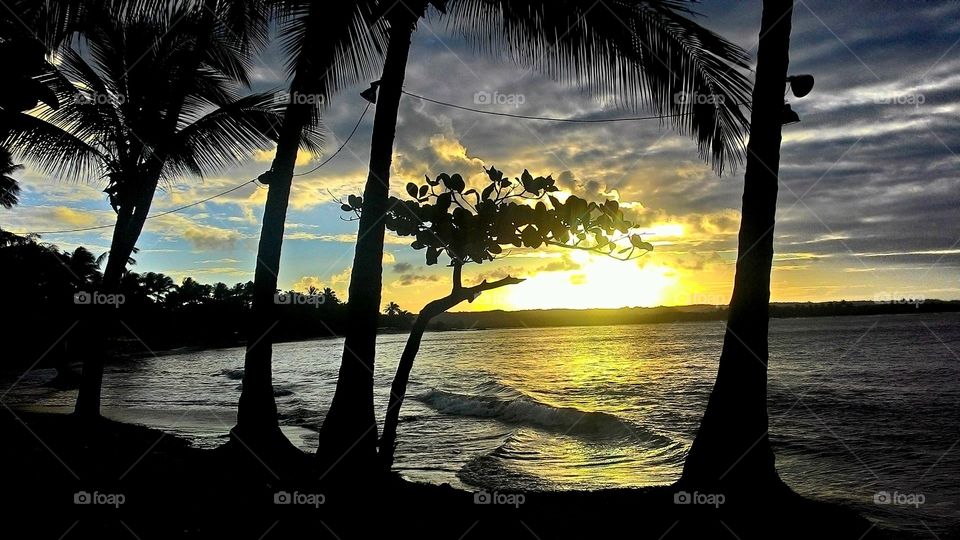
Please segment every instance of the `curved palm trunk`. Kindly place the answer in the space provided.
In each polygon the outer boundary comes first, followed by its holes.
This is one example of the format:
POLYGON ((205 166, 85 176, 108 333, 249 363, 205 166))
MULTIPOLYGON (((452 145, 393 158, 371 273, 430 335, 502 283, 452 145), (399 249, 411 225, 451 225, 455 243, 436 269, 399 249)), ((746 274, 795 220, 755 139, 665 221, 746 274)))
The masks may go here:
POLYGON ((245 445, 259 446, 266 444, 286 446, 290 444, 280 431, 272 383, 272 332, 277 322, 274 296, 276 292, 287 209, 302 128, 306 125, 310 112, 307 107, 291 104, 287 107, 271 173, 258 248, 252 304, 252 320, 247 338, 242 389, 238 407, 237 425, 230 432, 245 445))
MULTIPOLYGON (((128 204, 120 207, 111 243, 108 260, 102 283, 102 293, 118 293, 125 268, 142 231, 151 206, 157 183, 156 177, 146 182, 144 188, 137 194, 132 207, 128 204)), ((87 418, 95 418, 100 416, 100 403, 104 364, 104 355, 106 354, 105 339, 101 336, 98 346, 87 352, 88 356, 84 358, 80 385, 75 407, 75 414, 87 418)), ((98 318, 99 331, 103 331, 102 326, 112 327, 111 320, 115 315, 114 310, 109 311, 98 318)), ((96 309, 98 305, 90 307, 96 309)))
POLYGON ((793 0, 764 0, 763 10, 743 198, 735 281, 716 381, 697 435, 686 460, 681 482, 703 486, 723 486, 728 490, 746 490, 759 485, 773 486, 779 483, 768 435, 767 381, 769 303, 781 136, 780 120, 789 58, 789 45, 793 0))
POLYGON ((321 428, 317 457, 321 475, 333 478, 353 479, 371 475, 375 470, 377 429, 373 400, 373 373, 375 361, 375 346, 381 298, 383 249, 385 229, 383 218, 387 210, 390 171, 399 105, 413 30, 419 17, 407 5, 394 10, 373 129, 368 177, 363 194, 363 205, 350 281, 347 311, 350 323, 347 330, 337 386, 330 408, 321 428))
POLYGON ((382 470, 387 471, 391 468, 394 460, 400 409, 404 401, 406 389, 415 359, 418 353, 423 334, 427 326, 432 319, 465 301, 471 302, 484 291, 522 282, 520 278, 508 277, 489 283, 485 281, 475 286, 463 288, 461 284, 461 265, 454 265, 453 289, 450 295, 431 302, 424 306, 414 323, 399 362, 392 386, 382 434, 379 443, 378 461, 382 470))

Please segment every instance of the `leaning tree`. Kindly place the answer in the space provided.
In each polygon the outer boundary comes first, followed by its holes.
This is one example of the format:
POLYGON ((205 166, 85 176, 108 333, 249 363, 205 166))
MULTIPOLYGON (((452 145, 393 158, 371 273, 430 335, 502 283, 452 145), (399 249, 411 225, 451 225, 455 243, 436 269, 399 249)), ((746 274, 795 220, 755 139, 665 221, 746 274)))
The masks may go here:
POLYGON ((336 392, 322 426, 318 456, 321 469, 352 479, 375 470, 377 431, 373 394, 376 337, 382 284, 382 262, 386 216, 389 211, 390 172, 397 121, 413 31, 432 5, 453 32, 464 36, 479 52, 504 56, 524 66, 597 95, 611 95, 625 108, 649 107, 666 117, 679 131, 693 136, 703 157, 711 159, 717 171, 740 159, 746 122, 741 106, 747 102, 750 85, 743 72, 749 67, 746 52, 691 20, 687 2, 679 0, 610 0, 599 5, 593 0, 412 0, 386 12, 389 34, 382 75, 376 85, 379 89, 364 198, 350 280, 348 310, 352 323, 346 333, 336 392), (677 99, 678 94, 692 94, 712 99, 677 99))
MULTIPOLYGON (((393 381, 382 434, 378 446, 378 459, 382 469, 389 470, 393 462, 399 416, 410 374, 426 328, 433 318, 464 302, 472 302, 483 292, 523 282, 521 278, 509 276, 490 282, 485 280, 473 286, 463 286, 462 271, 464 264, 490 262, 502 255, 504 246, 531 249, 557 247, 583 250, 625 260, 629 260, 652 250, 653 246, 630 232, 634 225, 625 219, 617 201, 609 200, 602 203, 588 202, 574 195, 562 202, 551 193, 559 191, 552 177, 535 177, 525 170, 521 176, 512 180, 495 168, 486 169, 488 183, 482 190, 468 189, 461 174, 442 174, 420 186, 409 182, 406 187, 409 200, 390 198, 390 209, 385 220, 386 228, 402 237, 414 237, 411 248, 425 251, 426 265, 436 265, 442 255, 447 257, 452 271, 452 288, 450 294, 427 303, 416 317, 404 349, 393 381)), ((362 216, 363 197, 351 196, 341 207, 362 216)))

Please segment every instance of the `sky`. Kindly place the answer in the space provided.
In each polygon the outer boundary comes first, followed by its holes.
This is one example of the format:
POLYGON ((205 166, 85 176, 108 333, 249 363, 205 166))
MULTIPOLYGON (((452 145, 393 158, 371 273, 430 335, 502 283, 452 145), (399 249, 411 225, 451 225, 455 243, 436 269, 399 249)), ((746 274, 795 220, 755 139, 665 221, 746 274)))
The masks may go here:
MULTIPOLYGON (((960 299, 960 2, 798 0, 793 19, 790 74, 813 73, 817 84, 809 97, 787 99, 803 121, 784 128, 771 300, 960 299)), ((617 199, 655 250, 629 263, 575 251, 513 250, 496 262, 464 268, 466 283, 510 275, 528 278, 524 283, 489 292, 461 308, 466 310, 611 307, 727 303, 732 289, 743 167, 718 176, 697 154, 695 142, 656 121, 568 124, 504 118, 451 109, 404 95, 399 113, 391 185, 402 198, 404 184, 442 173, 458 173, 479 186, 486 167, 494 166, 514 178, 527 168, 535 175, 553 175, 563 195, 575 194, 592 200, 617 199)), ((406 91, 455 104, 517 114, 571 118, 615 118, 638 113, 515 65, 509 59, 478 55, 434 13, 415 31, 405 83, 406 91), (495 103, 477 103, 477 92, 498 96, 495 103)), ((294 180, 279 279, 281 288, 331 287, 346 298, 357 223, 346 220, 334 199, 363 191, 373 119, 372 108, 346 146, 328 165, 294 180)), ((252 184, 207 203, 147 222, 133 269, 230 284, 251 280, 266 189, 252 184)), ((96 178, 87 183, 66 183, 46 176, 27 163, 19 177, 24 192, 20 206, 0 212, 0 227, 15 232, 52 231, 112 223, 115 217, 96 178)), ((426 266, 422 253, 388 233, 384 263, 383 298, 412 311, 450 291, 450 270, 442 265, 426 266)), ((232 169, 201 178, 184 178, 156 193, 154 214, 197 201, 249 180, 269 168, 273 154, 268 149, 232 169)), ((761 1, 705 1, 697 5, 699 23, 745 48, 755 60, 761 1)), ((298 158, 298 173, 313 168, 342 145, 365 109, 359 84, 331 97, 325 110, 326 142, 323 154, 298 158)), ((273 47, 255 61, 254 89, 282 88, 287 84, 279 52, 273 47)), ((65 250, 82 244, 98 255, 109 250, 110 229, 41 237, 65 250)))

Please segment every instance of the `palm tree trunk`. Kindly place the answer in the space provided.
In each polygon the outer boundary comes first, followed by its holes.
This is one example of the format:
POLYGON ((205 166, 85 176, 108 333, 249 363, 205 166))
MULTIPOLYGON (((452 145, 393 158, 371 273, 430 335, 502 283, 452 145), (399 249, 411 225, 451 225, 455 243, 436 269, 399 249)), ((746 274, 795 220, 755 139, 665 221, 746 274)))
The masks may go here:
MULTIPOLYGON (((128 204, 121 206, 114 230, 107 264, 101 286, 102 292, 111 294, 119 292, 120 284, 125 268, 142 231, 152 203, 153 195, 157 185, 157 178, 147 181, 141 191, 137 193, 132 206, 128 204)), ((102 306, 90 306, 93 314, 104 315, 94 319, 97 326, 94 331, 101 334, 98 345, 88 352, 88 356, 84 358, 80 384, 74 412, 83 418, 96 418, 100 416, 100 403, 106 346, 105 334, 114 326, 111 321, 115 316, 113 308, 108 311, 102 306)))
POLYGON ((408 8, 393 10, 389 42, 381 80, 372 137, 369 173, 363 195, 363 205, 350 281, 347 311, 349 321, 336 391, 327 415, 321 428, 317 456, 321 474, 335 478, 368 475, 375 471, 377 431, 373 400, 373 374, 375 359, 375 346, 381 298, 383 252, 385 227, 383 218, 387 211, 390 171, 399 105, 412 36, 418 16, 408 8))
POLYGON ((686 460, 681 483, 703 486, 723 486, 727 490, 780 485, 768 436, 767 384, 769 302, 781 137, 781 115, 789 58, 789 46, 793 0, 764 0, 743 197, 735 281, 716 381, 697 435, 686 460))
POLYGON ((278 445, 290 445, 280 431, 272 383, 272 332, 277 322, 274 298, 277 286, 285 221, 301 133, 310 112, 308 107, 289 104, 286 110, 271 174, 258 248, 252 304, 252 320, 247 338, 242 390, 238 406, 237 424, 230 433, 247 446, 278 445))

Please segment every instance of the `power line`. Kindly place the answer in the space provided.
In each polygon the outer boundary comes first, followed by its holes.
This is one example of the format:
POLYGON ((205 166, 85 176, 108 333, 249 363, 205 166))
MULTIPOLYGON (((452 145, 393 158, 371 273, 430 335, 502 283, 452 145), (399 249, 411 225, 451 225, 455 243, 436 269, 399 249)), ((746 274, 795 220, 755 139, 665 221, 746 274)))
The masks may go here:
MULTIPOLYGON (((157 218, 179 212, 186 209, 205 203, 233 192, 249 184, 257 182, 256 178, 235 186, 227 190, 201 200, 166 211, 146 217, 145 220, 157 218)), ((336 151, 325 160, 311 170, 293 175, 295 177, 309 174, 319 169, 328 163, 338 155, 346 146, 355 134, 369 109, 370 103, 367 104, 352 131, 336 151)), ((106 224, 97 226, 55 231, 40 231, 25 233, 13 233, 21 236, 62 234, 82 232, 112 228, 116 224, 106 224)))
POLYGON ((428 102, 447 107, 482 114, 521 119, 573 123, 606 123, 632 121, 650 120, 672 118, 694 114, 691 112, 666 115, 639 116, 637 117, 624 117, 605 119, 586 119, 564 118, 524 115, 478 109, 450 103, 441 101, 416 94, 402 89, 402 93, 428 102))
POLYGON ((311 170, 293 175, 294 177, 301 176, 312 173, 325 165, 339 154, 345 147, 357 131, 362 121, 369 109, 371 104, 372 103, 368 102, 352 131, 337 150, 325 160, 311 170))
MULTIPOLYGON (((237 190, 249 184, 256 182, 256 180, 250 180, 220 193, 192 203, 154 215, 147 216, 145 220, 153 219, 178 212, 199 205, 237 190)), ((95 226, 81 228, 55 231, 39 231, 27 233, 13 233, 23 236, 31 235, 58 234, 62 234, 89 231, 115 227, 114 223, 105 225, 95 226)))
MULTIPOLYGON (((612 118, 608 119, 587 119, 565 118, 525 115, 478 109, 441 101, 403 90, 402 93, 437 105, 480 114, 521 119, 570 123, 606 123, 663 119, 679 117, 693 114, 692 112, 663 115, 612 118)), ((316 171, 334 159, 346 146, 356 133, 370 107, 371 103, 367 103, 357 122, 348 136, 336 151, 321 163, 307 171, 292 175, 296 177, 303 176, 316 171)), ((223 196, 239 189, 258 180, 251 180, 212 196, 171 210, 149 216, 145 219, 147 220, 173 214, 223 196)), ((14 233, 24 235, 43 235, 75 233, 110 228, 115 226, 113 224, 55 231, 44 231, 25 233, 14 233)))

